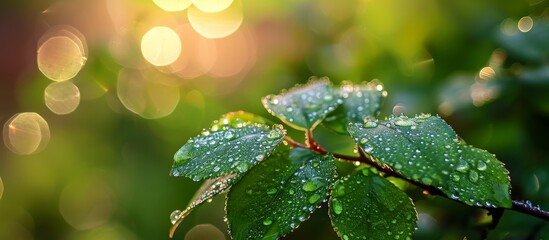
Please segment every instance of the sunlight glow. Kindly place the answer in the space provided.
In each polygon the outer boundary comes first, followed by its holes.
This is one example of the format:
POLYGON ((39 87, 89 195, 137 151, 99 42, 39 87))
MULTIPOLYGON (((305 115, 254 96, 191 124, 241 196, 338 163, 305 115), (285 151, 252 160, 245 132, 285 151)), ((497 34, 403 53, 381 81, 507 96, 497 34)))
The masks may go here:
POLYGON ((37 54, 37 62, 39 70, 48 78, 54 81, 63 81, 68 80, 76 76, 83 66, 85 62, 85 57, 83 56, 78 44, 68 37, 62 36, 58 36, 47 39, 39 48, 37 54))
POLYGON ((39 114, 32 112, 24 112, 13 115, 5 124, 3 130, 3 140, 8 149, 17 154, 25 155, 37 153, 44 149, 48 143, 50 138, 50 133, 48 124, 39 114))
POLYGON ((204 12, 219 12, 224 10, 228 8, 233 2, 233 0, 193 0, 193 5, 199 9, 204 12))
POLYGON ((240 1, 236 0, 229 7, 222 11, 218 12, 203 12, 198 8, 193 6, 188 9, 188 19, 192 26, 198 33, 207 38, 223 38, 235 32, 240 26, 243 20, 243 16, 242 7, 240 1))
POLYGON ((165 11, 170 12, 182 11, 183 10, 187 8, 192 4, 192 0, 153 0, 154 3, 159 7, 165 11))
POLYGON ((141 47, 142 53, 145 59, 150 63, 156 66, 165 66, 170 64, 177 60, 181 53, 181 42, 179 37, 175 31, 168 27, 162 26, 157 26, 149 30, 142 38, 141 43, 141 47))
POLYGON ((69 81, 53 83, 47 86, 44 92, 44 97, 46 106, 53 112, 59 115, 69 114, 75 110, 78 106, 80 102, 80 91, 76 85, 69 81))
POLYGON ((117 95, 123 105, 129 110, 147 119, 154 119, 164 117, 170 115, 178 104, 180 97, 178 87, 166 85, 156 79, 152 79, 144 76, 139 70, 123 69, 119 73, 117 87, 117 95))

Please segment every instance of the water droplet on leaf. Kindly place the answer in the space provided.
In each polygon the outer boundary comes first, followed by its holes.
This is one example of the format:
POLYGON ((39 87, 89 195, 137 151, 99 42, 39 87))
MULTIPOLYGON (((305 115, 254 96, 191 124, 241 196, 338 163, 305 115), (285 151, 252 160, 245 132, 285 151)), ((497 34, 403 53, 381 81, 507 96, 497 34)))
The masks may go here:
POLYGON ((170 220, 172 224, 174 224, 180 219, 182 212, 180 210, 177 210, 173 211, 170 215, 170 220))

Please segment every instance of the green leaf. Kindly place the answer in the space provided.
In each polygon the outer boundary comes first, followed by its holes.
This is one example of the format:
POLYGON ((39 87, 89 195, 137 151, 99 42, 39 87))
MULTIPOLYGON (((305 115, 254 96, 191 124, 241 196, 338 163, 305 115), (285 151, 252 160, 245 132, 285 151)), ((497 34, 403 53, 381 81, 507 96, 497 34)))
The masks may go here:
POLYGON ((233 239, 276 239, 287 234, 299 226, 301 222, 305 221, 327 196, 335 174, 335 163, 332 155, 318 155, 307 149, 297 148, 289 150, 286 146, 281 146, 273 155, 246 173, 240 181, 233 186, 227 196, 227 202, 226 209, 229 228, 233 239))
POLYGON ((380 83, 376 81, 373 81, 368 83, 364 83, 360 85, 354 85, 350 82, 343 82, 338 92, 338 94, 342 100, 342 104, 340 105, 324 119, 322 123, 327 127, 338 133, 347 134, 347 126, 351 123, 363 122, 364 119, 368 117, 374 117, 379 114, 381 102, 386 93, 380 83))
POLYGON ((223 176, 218 178, 206 180, 195 194, 193 197, 191 202, 185 210, 181 211, 176 210, 172 213, 171 220, 173 224, 172 228, 170 230, 170 236, 172 236, 179 224, 183 221, 185 217, 189 215, 192 210, 196 207, 201 205, 216 196, 224 192, 240 179, 240 175, 236 174, 230 174, 232 175, 223 176))
POLYGON ((339 103, 339 99, 335 91, 332 87, 330 82, 326 78, 318 79, 313 78, 305 85, 301 86, 299 85, 278 95, 269 95, 263 98, 262 102, 265 108, 273 115, 277 117, 290 126, 296 129, 305 131, 314 128, 327 114, 335 109, 339 103))
POLYGON ((171 173, 172 176, 184 176, 189 177, 196 181, 208 178, 213 178, 237 172, 246 172, 249 168, 267 157, 282 140, 286 132, 278 125, 271 130, 267 125, 245 122, 234 126, 229 123, 223 125, 223 127, 215 127, 218 123, 214 122, 212 129, 218 129, 212 132, 208 131, 202 132, 199 136, 192 138, 184 145, 179 150, 174 157, 174 163, 171 173))
POLYGON ((356 239, 410 239, 417 224, 417 214, 410 198, 402 191, 386 179, 377 175, 365 168, 361 171, 341 179, 336 182, 332 191, 329 204, 330 208, 329 214, 335 230, 340 237, 345 240, 356 239))
POLYGON ((385 122, 369 121, 363 123, 351 124, 348 129, 355 142, 370 156, 376 161, 389 166, 398 173, 411 180, 436 187, 449 197, 463 202, 469 205, 511 208, 511 201, 509 192, 510 184, 508 173, 502 163, 489 153, 464 145, 456 134, 442 119, 428 115, 421 115, 414 118, 400 117, 394 117, 385 122))

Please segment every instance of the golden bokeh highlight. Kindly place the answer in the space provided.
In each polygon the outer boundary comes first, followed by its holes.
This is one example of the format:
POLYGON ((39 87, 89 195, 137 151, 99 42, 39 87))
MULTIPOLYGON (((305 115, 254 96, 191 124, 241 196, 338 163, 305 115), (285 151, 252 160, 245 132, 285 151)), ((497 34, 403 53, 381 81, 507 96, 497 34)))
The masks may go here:
POLYGON ((524 32, 529 32, 532 28, 534 23, 532 18, 528 16, 524 16, 526 17, 523 17, 519 20, 517 25, 519 30, 519 31, 524 32))
POLYGON ((221 230, 220 230, 216 227, 210 224, 199 224, 190 229, 185 236, 185 240, 206 240, 204 239, 213 240, 226 240, 225 236, 221 230))
POLYGON ((46 147, 50 139, 50 133, 48 124, 39 114, 32 112, 24 112, 13 115, 4 125, 3 130, 3 137, 4 143, 10 151, 17 154, 26 155, 40 152, 46 147))
POLYGON ((80 93, 79 88, 70 81, 66 81, 62 82, 58 82, 49 84, 45 89, 44 94, 44 98, 46 106, 54 113, 60 115, 68 114, 74 111, 78 106, 80 102, 80 93))
POLYGON ((170 12, 174 12, 181 11, 187 8, 192 4, 192 0, 153 0, 154 3, 159 7, 165 11, 170 12))
POLYGON ((82 68, 87 60, 87 56, 88 52, 87 45, 84 35, 71 26, 62 25, 53 27, 43 34, 38 43, 37 58, 37 64, 40 71, 48 78, 54 81, 65 81, 74 78, 82 68))
POLYGON ((103 180, 96 176, 89 177, 85 177, 72 181, 65 186, 60 195, 59 200, 59 211, 64 220, 75 229, 80 230, 88 230, 105 224, 109 219, 116 205, 115 198, 113 191, 103 180))
POLYGON ((190 22, 194 30, 206 38, 223 38, 235 32, 240 26, 243 20, 243 12, 241 3, 239 0, 235 0, 231 5, 224 10, 217 12, 205 12, 194 6, 189 7, 187 13, 189 22, 190 22))
POLYGON ((204 12, 219 12, 224 10, 228 8, 233 2, 233 0, 193 0, 192 2, 194 6, 204 12))
POLYGON ((151 29, 142 37, 141 44, 141 50, 144 57, 147 61, 153 65, 158 66, 165 66, 170 64, 177 60, 181 53, 181 41, 179 37, 176 32, 172 29, 168 27, 164 26, 156 26, 151 29))
POLYGON ((164 117, 170 115, 174 110, 179 102, 180 96, 178 87, 167 85, 157 79, 145 77, 140 71, 131 69, 122 69, 119 73, 117 85, 117 95, 124 107, 146 119, 154 119, 164 117))
POLYGON ((206 38, 194 31, 190 24, 184 24, 175 29, 180 36, 185 36, 181 39, 184 49, 179 59, 170 65, 170 70, 183 79, 192 79, 204 75, 210 71, 216 62, 217 55, 216 44, 215 40, 206 38))
POLYGON ((76 231, 68 240, 138 240, 137 236, 132 232, 121 224, 110 222, 106 224, 88 231, 76 231))

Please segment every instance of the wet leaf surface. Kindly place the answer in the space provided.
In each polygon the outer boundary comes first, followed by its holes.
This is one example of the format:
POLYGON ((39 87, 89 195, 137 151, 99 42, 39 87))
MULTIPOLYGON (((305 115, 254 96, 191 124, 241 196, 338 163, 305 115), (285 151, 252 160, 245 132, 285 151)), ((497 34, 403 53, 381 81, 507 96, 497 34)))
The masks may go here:
POLYGON ((356 239, 411 239, 411 236, 417 224, 417 214, 413 204, 408 196, 401 190, 384 178, 377 175, 367 169, 363 170, 341 179, 336 182, 333 188, 329 204, 330 208, 329 214, 335 230, 340 237, 347 240, 356 239))
POLYGON ((228 224, 233 239, 276 239, 287 234, 299 226, 301 222, 305 221, 327 196, 329 188, 333 181, 335 170, 334 158, 330 155, 318 155, 309 150, 298 148, 289 150, 286 146, 281 146, 273 155, 249 171, 238 183, 233 186, 227 196, 227 203, 226 207, 228 224))
POLYGON ((172 176, 185 176, 197 181, 207 178, 214 178, 237 172, 241 173, 246 171, 258 162, 266 158, 283 139, 285 132, 279 124, 272 128, 269 126, 257 121, 262 119, 246 115, 246 117, 253 117, 251 122, 249 118, 237 117, 230 115, 226 115, 225 117, 213 123, 211 129, 203 131, 199 136, 192 138, 184 145, 179 150, 174 157, 174 163, 171 173, 172 176))
POLYGON ((373 121, 349 125, 349 131, 355 142, 369 155, 376 161, 389 166, 395 171, 407 178, 428 185, 434 186, 451 198, 470 205, 492 207, 511 208, 511 201, 509 193, 510 185, 508 172, 501 163, 491 154, 485 151, 464 145, 455 132, 441 118, 428 115, 421 115, 414 118, 400 117, 393 117, 386 121, 379 122, 373 121))
POLYGON ((273 115, 277 117, 290 126, 299 130, 306 130, 314 128, 328 113, 334 110, 339 104, 338 97, 330 82, 326 79, 312 79, 305 85, 299 85, 278 95, 269 95, 263 98, 262 102, 265 108, 273 115))
POLYGON ((360 85, 354 84, 350 82, 344 82, 338 90, 337 92, 340 97, 341 103, 334 111, 329 113, 322 123, 327 127, 338 133, 347 134, 347 126, 351 123, 363 122, 364 118, 369 117, 374 117, 379 114, 381 102, 383 98, 383 86, 378 82, 373 81, 368 83, 364 83, 360 85))

